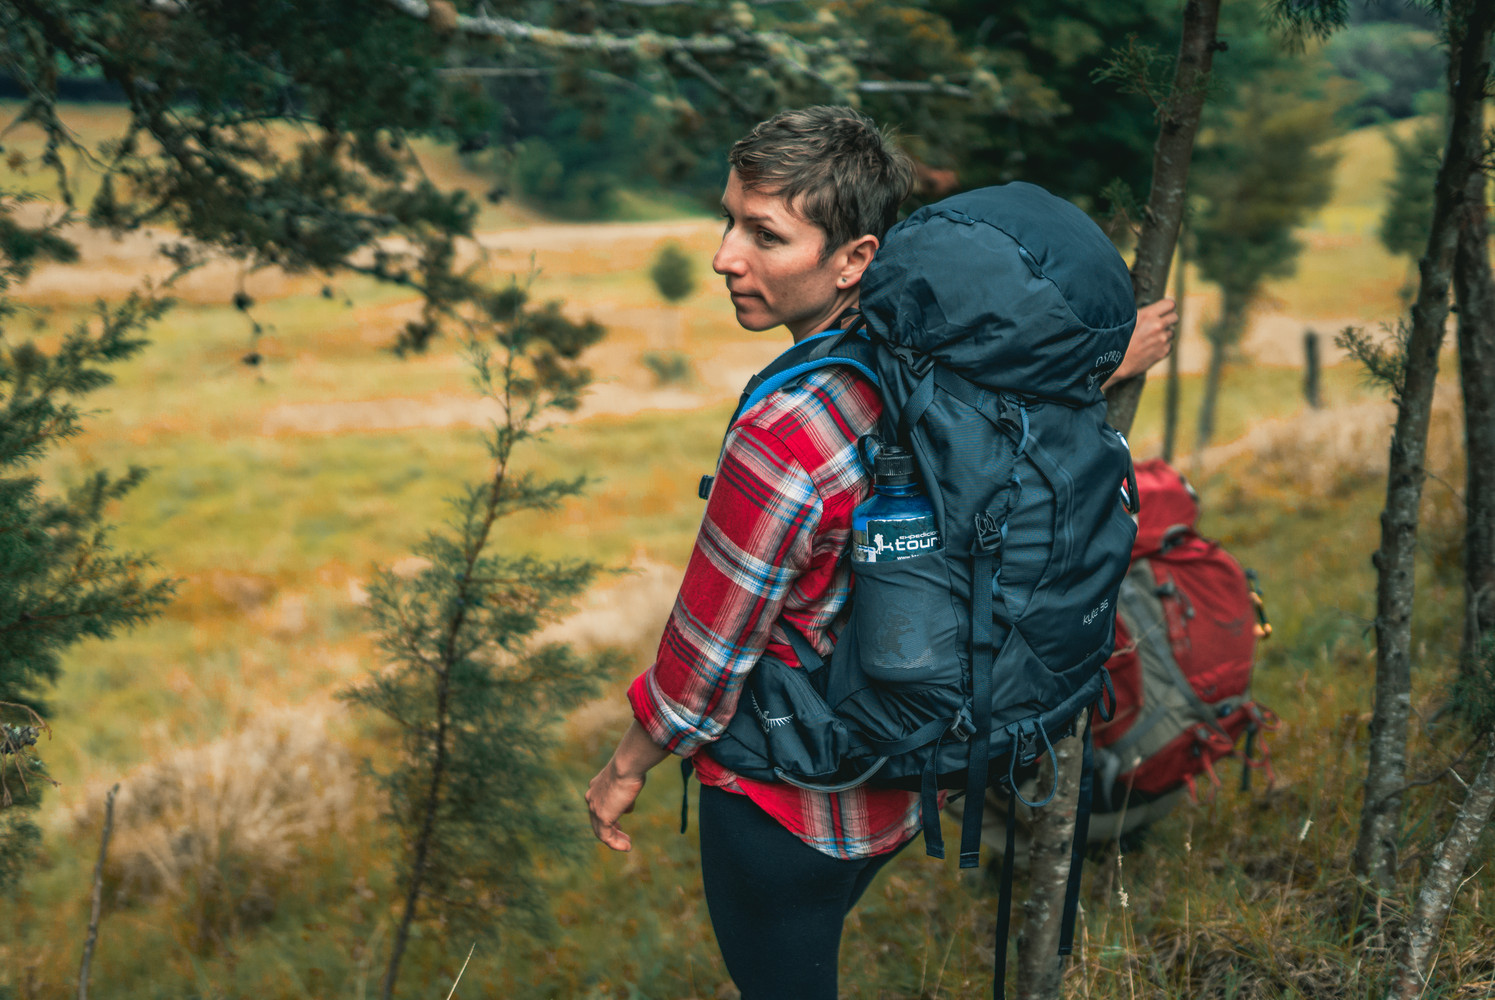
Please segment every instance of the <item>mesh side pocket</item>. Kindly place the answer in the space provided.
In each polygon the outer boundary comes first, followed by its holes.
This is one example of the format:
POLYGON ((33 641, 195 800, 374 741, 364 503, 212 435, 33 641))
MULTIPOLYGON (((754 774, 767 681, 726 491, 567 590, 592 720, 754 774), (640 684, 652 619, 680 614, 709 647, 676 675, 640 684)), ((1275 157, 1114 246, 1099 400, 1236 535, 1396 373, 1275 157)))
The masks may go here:
POLYGON ((958 655, 958 624, 951 601, 949 572, 943 550, 907 559, 885 562, 853 563, 854 593, 851 627, 855 630, 861 667, 868 679, 881 684, 943 684, 960 686, 961 670, 958 655))

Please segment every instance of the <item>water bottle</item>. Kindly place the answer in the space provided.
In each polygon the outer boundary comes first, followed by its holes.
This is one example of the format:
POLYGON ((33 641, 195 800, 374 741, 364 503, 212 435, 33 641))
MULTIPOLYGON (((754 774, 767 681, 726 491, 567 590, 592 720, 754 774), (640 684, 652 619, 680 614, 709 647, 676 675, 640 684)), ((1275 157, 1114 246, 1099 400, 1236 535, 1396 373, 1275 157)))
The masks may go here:
POLYGON ((853 510, 853 562, 884 562, 906 559, 941 550, 942 543, 935 520, 933 508, 918 481, 913 455, 902 447, 889 445, 881 449, 874 462, 873 494, 853 510))

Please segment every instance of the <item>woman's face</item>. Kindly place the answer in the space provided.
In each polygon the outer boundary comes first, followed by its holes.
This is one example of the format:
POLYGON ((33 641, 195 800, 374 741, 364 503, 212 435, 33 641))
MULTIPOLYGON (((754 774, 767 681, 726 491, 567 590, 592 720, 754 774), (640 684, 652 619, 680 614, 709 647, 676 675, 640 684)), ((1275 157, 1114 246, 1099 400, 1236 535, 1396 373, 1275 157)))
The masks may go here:
POLYGON ((850 242, 821 260, 826 234, 821 228, 803 218, 782 198, 745 187, 733 169, 721 201, 726 226, 720 247, 713 260, 713 269, 724 276, 740 325, 751 331, 764 331, 783 323, 797 341, 828 328, 844 309, 856 304, 859 279, 877 247, 877 239, 869 235, 850 242))

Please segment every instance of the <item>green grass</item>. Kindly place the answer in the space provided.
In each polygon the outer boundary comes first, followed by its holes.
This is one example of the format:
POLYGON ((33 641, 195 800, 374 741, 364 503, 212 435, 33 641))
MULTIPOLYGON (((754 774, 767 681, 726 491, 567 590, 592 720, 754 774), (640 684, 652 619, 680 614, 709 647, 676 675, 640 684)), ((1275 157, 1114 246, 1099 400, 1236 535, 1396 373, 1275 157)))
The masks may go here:
MULTIPOLYGON (((1303 495, 1298 469, 1244 459, 1201 480, 1206 529, 1261 573, 1278 631, 1263 648, 1257 694, 1284 718, 1271 742, 1281 782, 1243 795, 1228 785, 1215 806, 1183 809, 1128 854, 1119 876, 1114 858, 1096 859, 1088 878, 1085 958, 1093 997, 1193 996, 1204 981, 1245 983, 1243 996, 1307 996, 1321 965, 1346 979, 1346 996, 1371 996, 1371 969, 1358 974, 1333 902, 1345 893, 1372 666, 1368 634, 1374 583, 1368 557, 1383 487, 1373 475, 1348 467, 1319 494, 1303 495), (1176 936, 1193 966, 1156 957, 1176 936), (1118 877, 1128 890, 1129 908, 1119 907, 1118 877)), ((232 449, 185 441, 160 443, 191 475, 159 476, 125 507, 122 540, 157 546, 165 564, 264 573, 279 587, 312 586, 325 563, 398 554, 423 525, 397 511, 426 511, 479 450, 470 435, 423 432, 242 442, 232 449), (132 508, 174 500, 194 519, 164 521, 150 534, 132 508), (241 505, 216 497, 236 480, 252 497, 241 505)), ((279 591, 246 612, 207 596, 142 633, 70 657, 57 724, 66 741, 87 730, 85 741, 51 751, 59 773, 99 770, 101 761, 133 762, 238 729, 266 698, 295 703, 347 682, 362 670, 359 614, 330 590, 314 590, 305 631, 277 638, 260 619, 279 591), (320 649, 342 649, 344 656, 312 667, 320 649)), ((458 995, 522 997, 713 997, 726 981, 704 916, 692 836, 678 836, 679 785, 665 767, 629 821, 638 848, 627 858, 587 845, 577 861, 555 861, 552 901, 558 931, 547 941, 508 936, 480 944, 458 995)), ((309 842, 302 876, 268 922, 201 956, 185 945, 184 918, 152 906, 109 913, 94 968, 114 997, 165 997, 196 989, 216 996, 356 996, 359 977, 376 984, 381 966, 367 950, 388 936, 392 893, 384 846, 375 828, 364 826, 337 846, 309 842)), ((545 458, 545 470, 589 469, 602 478, 589 500, 511 534, 552 554, 579 547, 606 560, 626 560, 636 545, 678 565, 699 513, 693 478, 712 459, 724 412, 590 421, 559 434, 545 458)), ((990 885, 923 857, 917 843, 890 865, 847 927, 845 997, 986 996, 992 912, 990 885)), ((53 986, 64 982, 81 936, 91 834, 55 824, 47 861, 25 888, 14 947, 37 958, 53 986)), ((1436 518, 1421 571, 1418 705, 1434 701, 1457 636, 1458 570, 1436 556, 1455 524, 1436 518)), ((405 981, 410 995, 449 986, 471 942, 424 932, 413 944, 405 981)), ((1264 368, 1233 381, 1237 420, 1296 410, 1295 373, 1264 368)), ((578 802, 586 779, 608 754, 614 733, 606 729, 577 736, 567 747, 559 793, 578 802)), ((1404 857, 1424 852, 1447 817, 1449 793, 1426 789, 1413 795, 1404 857)), ((1456 949, 1473 950, 1495 920, 1495 900, 1467 897, 1449 931, 1456 949)), ((1335 373, 1326 391, 1344 401, 1364 395, 1348 371, 1335 373)), ((1418 743, 1417 760, 1448 757, 1449 746, 1418 743)))
MULTIPOLYGON (((467 374, 451 342, 403 362, 384 352, 411 299, 361 280, 338 281, 331 300, 312 281, 263 298, 252 311, 266 332, 253 339, 246 316, 217 301, 185 301, 153 331, 153 344, 95 398, 87 432, 41 469, 51 483, 66 483, 91 464, 149 466, 147 483, 116 507, 118 545, 153 552, 163 572, 184 578, 178 602, 159 623, 68 654, 46 755, 62 784, 45 808, 46 846, 0 932, 0 995, 52 997, 73 989, 98 830, 72 817, 106 783, 171 752, 242 732, 269 709, 315 706, 380 663, 355 592, 374 564, 397 562, 444 514, 442 498, 487 472, 479 431, 460 423, 389 429, 338 420, 318 431, 310 415, 396 399, 436 410, 471 398, 467 374), (263 357, 256 368, 240 363, 251 347, 263 357)), ((1372 683, 1373 568, 1386 430, 1369 456, 1301 450, 1241 457, 1201 477, 1205 529, 1261 573, 1277 632, 1262 648, 1257 694, 1284 719, 1272 742, 1280 780, 1275 789, 1226 790, 1214 805, 1183 809, 1127 853, 1093 860, 1075 992, 1099 998, 1375 996, 1376 959, 1350 949, 1354 927, 1343 918, 1372 683)), ((637 847, 627 858, 586 842, 579 797, 617 733, 607 724, 569 737, 556 790, 576 807, 581 854, 551 860, 553 937, 533 940, 505 929, 479 945, 457 996, 714 998, 727 988, 701 899, 694 835, 678 836, 679 782, 662 768, 629 821, 637 847)), ((347 834, 311 837, 268 918, 204 950, 193 950, 190 915, 167 902, 117 902, 112 883, 94 967, 94 995, 116 998, 365 996, 376 990, 395 913, 394 873, 366 785, 361 810, 347 834)), ((552 514, 504 523, 497 544, 550 557, 582 555, 608 565, 683 564, 701 514, 695 481, 714 464, 729 398, 693 410, 600 417, 561 427, 518 461, 542 474, 591 476, 589 493, 552 514)), ((993 909, 989 884, 924 858, 917 842, 890 865, 847 926, 844 996, 975 998, 988 993, 993 909)), ((1382 315, 1402 271, 1370 242, 1390 148, 1373 129, 1345 137, 1335 200, 1311 229, 1303 273, 1272 292, 1305 318, 1382 315)), ((650 376, 637 359, 669 319, 643 272, 662 238, 601 226, 593 243, 540 254, 536 297, 560 297, 614 326, 597 367, 616 386, 644 391, 650 376)), ((1419 583, 1417 707, 1429 716, 1441 693, 1460 624, 1459 523, 1440 488, 1430 483, 1419 583)), ((1268 420, 1290 421, 1304 412, 1296 370, 1237 364, 1223 382, 1216 439, 1226 443, 1268 420)), ((703 376, 761 346, 736 328, 706 266, 715 225, 703 222, 686 243, 702 261, 702 289, 683 305, 688 349, 703 376)), ((1447 930, 1447 981, 1491 979, 1495 895, 1470 883, 1447 930)), ((404 995, 445 995, 471 943, 431 929, 416 936, 404 975, 404 995)), ((1458 795, 1447 784, 1413 791, 1402 854, 1408 886, 1458 795)), ((1162 381, 1153 378, 1132 436, 1139 456, 1156 453, 1161 435, 1162 381)), ((1325 369, 1323 393, 1331 408, 1375 398, 1350 365, 1325 369)), ((389 744, 376 726, 337 715, 340 742, 378 760, 389 744)), ((1413 758, 1423 770, 1452 755, 1447 729, 1414 737, 1413 758)), ((1182 380, 1182 453, 1192 445, 1201 379, 1182 380)), ((1435 472, 1457 484, 1460 458, 1444 445, 1435 472)), ((527 256, 495 253, 496 270, 527 270, 527 256)), ((652 638, 628 650, 631 672, 652 656, 652 638)), ((616 702, 628 677, 605 678, 603 695, 616 702)), ((623 211, 658 219, 659 205, 640 201, 623 211)), ((468 167, 431 151, 451 177, 468 167)), ((77 315, 62 301, 52 319, 77 315)))

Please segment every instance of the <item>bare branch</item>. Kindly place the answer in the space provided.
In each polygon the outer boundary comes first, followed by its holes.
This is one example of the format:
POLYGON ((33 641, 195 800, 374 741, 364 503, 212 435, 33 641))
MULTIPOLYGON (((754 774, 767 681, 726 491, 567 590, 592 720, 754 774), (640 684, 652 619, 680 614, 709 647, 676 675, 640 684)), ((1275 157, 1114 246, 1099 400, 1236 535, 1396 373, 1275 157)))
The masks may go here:
POLYGON ((77 1000, 87 1000, 91 961, 96 944, 101 916, 101 906, 103 875, 108 846, 112 831, 115 798, 121 786, 116 782, 107 794, 100 847, 93 878, 91 912, 80 969, 77 1000))
MULTIPOLYGON (((742 47, 737 38, 696 36, 690 38, 673 38, 650 31, 623 35, 600 32, 581 34, 551 29, 491 14, 478 16, 457 14, 455 31, 473 37, 528 42, 551 49, 597 53, 628 54, 650 49, 690 52, 700 54, 728 54, 742 47)), ((422 20, 428 20, 432 11, 426 0, 386 0, 387 4, 407 15, 422 20)))
POLYGON ((855 90, 862 93, 887 94, 935 95, 970 99, 975 96, 969 88, 955 84, 920 81, 892 81, 864 80, 856 83, 855 90))
POLYGON ((673 54, 674 62, 693 75, 730 104, 733 108, 746 117, 753 120, 763 117, 760 112, 749 105, 736 93, 729 88, 703 67, 700 63, 687 53, 679 52, 673 54))
POLYGON ((508 67, 468 66, 442 68, 437 71, 439 76, 450 78, 538 78, 553 75, 561 71, 561 67, 554 66, 540 67, 508 67))
MULTIPOLYGON (((468 36, 530 43, 551 50, 619 55, 664 55, 692 60, 679 64, 731 103, 738 110, 755 118, 759 115, 694 61, 693 56, 755 52, 809 78, 839 96, 847 89, 817 72, 806 60, 796 59, 792 53, 804 46, 797 38, 780 32, 735 32, 729 35, 699 35, 677 37, 652 31, 617 34, 601 31, 585 34, 561 31, 486 13, 479 15, 457 14, 455 31, 468 36)), ((945 82, 861 80, 851 86, 852 91, 871 94, 933 95, 970 99, 975 96, 968 87, 945 82)), ((406 15, 428 21, 432 11, 426 0, 384 0, 388 4, 406 15)), ((477 72, 464 67, 443 71, 444 75, 530 76, 528 69, 511 72, 477 72)), ((662 6, 689 0, 613 0, 644 6, 662 6)))

